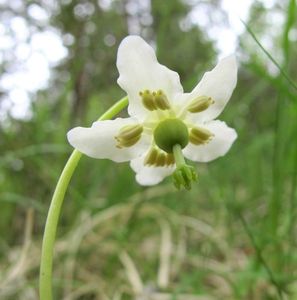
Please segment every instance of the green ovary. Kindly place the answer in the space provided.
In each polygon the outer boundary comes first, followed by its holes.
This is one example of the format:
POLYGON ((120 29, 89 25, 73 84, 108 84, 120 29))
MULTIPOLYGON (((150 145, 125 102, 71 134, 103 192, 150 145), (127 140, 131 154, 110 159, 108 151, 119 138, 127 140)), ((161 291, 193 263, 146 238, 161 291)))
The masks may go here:
POLYGON ((161 149, 168 153, 173 153, 173 146, 180 145, 182 149, 188 144, 189 140, 189 135, 187 126, 180 120, 171 118, 172 119, 166 119, 160 122, 154 131, 154 139, 157 146, 161 149))

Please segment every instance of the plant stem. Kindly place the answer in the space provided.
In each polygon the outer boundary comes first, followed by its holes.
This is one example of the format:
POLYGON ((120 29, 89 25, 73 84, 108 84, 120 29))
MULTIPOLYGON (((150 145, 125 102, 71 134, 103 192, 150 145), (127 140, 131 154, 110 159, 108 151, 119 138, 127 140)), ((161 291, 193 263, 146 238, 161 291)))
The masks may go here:
POLYGON ((261 249, 258 245, 255 238, 253 233, 249 227, 248 224, 245 219, 242 215, 240 211, 236 211, 237 214, 253 246, 256 254, 260 263, 261 263, 267 273, 268 276, 270 281, 275 287, 277 291, 279 299, 282 300, 283 298, 283 292, 282 287, 278 280, 276 279, 274 274, 272 270, 266 261, 262 253, 261 249))
MULTIPOLYGON (((48 213, 44 233, 42 246, 40 270, 39 287, 40 300, 52 300, 52 276, 53 258, 54 246, 58 222, 59 221, 60 213, 64 198, 67 189, 72 176, 82 155, 78 150, 74 150, 67 162, 60 176, 53 195, 48 213)), ((107 120, 112 118, 128 105, 128 98, 125 97, 121 99, 103 114, 98 120, 107 120)))
POLYGON ((295 90, 297 91, 297 86, 295 83, 289 76, 286 72, 280 65, 263 46, 259 41, 256 36, 248 25, 242 20, 241 21, 247 30, 248 32, 257 44, 261 49, 267 56, 278 69, 282 75, 295 90))

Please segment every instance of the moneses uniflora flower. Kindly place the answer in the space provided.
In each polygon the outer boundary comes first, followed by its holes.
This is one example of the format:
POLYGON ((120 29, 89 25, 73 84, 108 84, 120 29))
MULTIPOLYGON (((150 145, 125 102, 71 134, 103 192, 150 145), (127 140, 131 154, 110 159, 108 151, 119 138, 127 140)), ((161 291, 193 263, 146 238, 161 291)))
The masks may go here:
POLYGON ((130 166, 136 173, 136 180, 142 185, 153 185, 162 181, 166 176, 173 174, 174 183, 179 189, 182 185, 189 190, 192 181, 196 180, 197 176, 194 168, 186 164, 185 159, 201 162, 208 162, 226 154, 237 136, 235 130, 229 127, 223 122, 215 119, 222 111, 231 96, 237 80, 237 68, 235 56, 227 57, 220 61, 214 69, 205 73, 202 79, 190 93, 184 93, 177 73, 158 63, 154 50, 141 38, 137 36, 128 36, 121 43, 118 50, 117 66, 119 73, 118 83, 127 94, 129 101, 128 112, 131 117, 112 120, 94 122, 91 128, 76 127, 68 132, 68 139, 71 145, 88 156, 102 159, 107 158, 117 162, 131 161, 130 166))

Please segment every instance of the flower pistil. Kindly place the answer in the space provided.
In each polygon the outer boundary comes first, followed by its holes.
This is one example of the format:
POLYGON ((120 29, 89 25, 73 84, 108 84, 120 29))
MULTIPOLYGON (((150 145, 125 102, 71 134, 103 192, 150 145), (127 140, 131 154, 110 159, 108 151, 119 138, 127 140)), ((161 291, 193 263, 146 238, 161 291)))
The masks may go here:
POLYGON ((190 190, 193 181, 197 181, 198 176, 194 168, 186 163, 186 162, 183 155, 181 146, 177 143, 173 148, 173 153, 176 164, 176 168, 172 175, 173 177, 173 182, 176 188, 180 189, 182 186, 188 190, 190 190))

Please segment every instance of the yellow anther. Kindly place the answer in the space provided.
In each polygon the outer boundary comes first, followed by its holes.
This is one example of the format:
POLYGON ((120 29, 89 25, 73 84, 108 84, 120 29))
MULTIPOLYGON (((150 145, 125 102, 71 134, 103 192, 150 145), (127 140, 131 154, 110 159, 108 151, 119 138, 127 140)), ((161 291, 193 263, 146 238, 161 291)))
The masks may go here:
POLYGON ((141 136, 138 136, 134 138, 129 140, 118 140, 117 138, 118 145, 117 143, 116 147, 122 149, 120 148, 130 147, 134 145, 139 141, 140 137, 141 136))
POLYGON ((173 165, 175 162, 174 158, 172 154, 168 154, 154 147, 152 148, 151 148, 147 155, 144 161, 144 165, 154 167, 162 167, 166 166, 167 167, 173 165))
POLYGON ((143 127, 141 125, 135 124, 137 125, 127 125, 120 129, 119 133, 115 138, 117 142, 116 148, 117 147, 119 148, 130 147, 137 143, 141 137, 141 135, 143 131, 143 127))
POLYGON ((189 139, 192 144, 197 145, 207 144, 212 138, 215 135, 208 130, 204 128, 199 127, 195 127, 193 128, 192 128, 189 135, 189 139))
POLYGON ((151 149, 147 155, 145 159, 144 164, 150 166, 150 165, 154 165, 156 161, 158 154, 158 150, 155 148, 151 148, 151 149))
POLYGON ((161 166, 164 166, 166 163, 166 154, 164 152, 160 152, 156 160, 155 166, 156 165, 157 167, 161 166))
POLYGON ((166 161, 166 165, 169 166, 174 164, 175 163, 174 156, 173 154, 167 154, 166 161))
POLYGON ((187 109, 188 111, 192 113, 196 113, 201 112, 205 110, 211 105, 215 102, 214 101, 211 97, 203 96, 199 96, 191 102, 187 109))
POLYGON ((142 92, 139 92, 140 97, 141 96, 144 107, 151 111, 156 110, 157 108, 154 99, 154 95, 148 90, 146 90, 142 92))
POLYGON ((162 110, 166 110, 170 108, 170 105, 167 97, 163 92, 162 90, 158 90, 157 93, 153 93, 155 97, 155 103, 158 108, 162 110))
POLYGON ((163 92, 162 90, 158 90, 157 92, 152 92, 148 90, 144 90, 143 92, 139 92, 140 98, 141 96, 142 103, 146 109, 152 111, 160 109, 161 110, 166 110, 170 108, 170 105, 167 97, 163 92))

